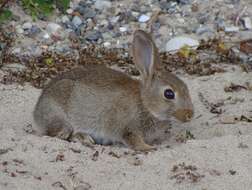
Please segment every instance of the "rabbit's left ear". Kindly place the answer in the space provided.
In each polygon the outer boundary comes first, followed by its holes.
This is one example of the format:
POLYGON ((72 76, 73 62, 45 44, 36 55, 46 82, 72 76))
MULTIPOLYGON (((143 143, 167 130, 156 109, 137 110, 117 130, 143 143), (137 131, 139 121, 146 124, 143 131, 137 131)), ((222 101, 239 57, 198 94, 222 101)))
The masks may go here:
POLYGON ((145 83, 149 81, 153 78, 156 61, 157 63, 159 58, 158 53, 155 45, 150 35, 145 32, 141 30, 137 30, 134 34, 133 43, 133 60, 141 74, 142 80, 145 83))

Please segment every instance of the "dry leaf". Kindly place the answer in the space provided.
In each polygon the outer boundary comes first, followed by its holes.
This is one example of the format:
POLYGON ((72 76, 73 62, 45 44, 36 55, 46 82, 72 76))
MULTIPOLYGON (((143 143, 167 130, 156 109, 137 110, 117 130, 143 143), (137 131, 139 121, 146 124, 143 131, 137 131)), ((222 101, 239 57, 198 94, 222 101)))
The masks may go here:
POLYGON ((240 42, 240 50, 245 53, 249 53, 247 54, 252 53, 252 39, 248 39, 250 40, 245 40, 240 42))

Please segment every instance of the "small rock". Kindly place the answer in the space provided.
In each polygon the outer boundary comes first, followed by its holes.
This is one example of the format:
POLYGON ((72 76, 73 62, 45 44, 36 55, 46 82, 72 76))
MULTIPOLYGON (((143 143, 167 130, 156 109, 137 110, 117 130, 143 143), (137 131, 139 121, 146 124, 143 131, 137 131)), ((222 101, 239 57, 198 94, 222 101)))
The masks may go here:
POLYGON ((220 122, 223 124, 235 124, 237 120, 236 119, 235 117, 231 116, 226 116, 221 118, 220 117, 220 122))
POLYGON ((28 35, 29 37, 33 37, 37 35, 37 34, 41 32, 41 29, 38 27, 34 25, 33 24, 32 28, 30 28, 28 35))
POLYGON ((111 7, 111 5, 112 5, 110 1, 102 0, 96 0, 95 4, 94 5, 95 9, 101 10, 105 10, 111 7))
POLYGON ((191 0, 177 0, 177 2, 184 5, 192 3, 191 2, 191 0))
POLYGON ((57 34, 59 31, 60 30, 63 28, 58 24, 54 23, 49 23, 46 28, 46 32, 47 31, 49 35, 57 35, 57 34))
POLYGON ((88 8, 85 8, 83 13, 81 13, 84 17, 84 19, 93 18, 96 16, 96 12, 92 9, 88 8))
POLYGON ((51 36, 47 33, 44 33, 43 36, 44 39, 49 39, 50 37, 51 36))
POLYGON ((119 28, 120 32, 126 32, 127 30, 127 28, 125 27, 121 27, 119 28))
POLYGON ((103 43, 104 47, 110 47, 111 45, 111 43, 109 42, 105 42, 103 43))
POLYGON ((239 27, 233 26, 228 26, 230 27, 225 27, 224 30, 226 33, 238 32, 239 31, 239 27))
POLYGON ((19 25, 16 26, 16 32, 19 34, 25 33, 24 32, 23 28, 19 25))
POLYGON ((218 30, 224 30, 225 28, 225 20, 222 18, 217 18, 215 22, 216 26, 218 30))
POLYGON ((188 37, 180 36, 178 37, 176 37, 168 41, 166 45, 166 51, 173 53, 176 53, 176 50, 178 50, 184 46, 186 45, 193 48, 194 49, 196 49, 199 45, 199 44, 198 40, 193 39, 188 37))
POLYGON ((211 33, 214 31, 212 29, 207 26, 201 26, 203 27, 199 27, 196 31, 196 34, 199 35, 201 35, 205 33, 211 33))
POLYGON ((68 16, 66 15, 64 15, 61 20, 63 23, 66 23, 70 21, 68 16))
POLYGON ((73 9, 68 9, 65 11, 69 14, 72 14, 73 13, 73 9))
POLYGON ((147 22, 150 18, 149 16, 145 15, 141 15, 138 19, 139 22, 143 23, 147 22))
POLYGON ((29 22, 27 22, 23 24, 22 28, 25 30, 31 29, 32 28, 32 24, 29 22))
POLYGON ((129 157, 127 160, 127 161, 130 165, 137 166, 142 165, 143 164, 143 160, 138 157, 129 157))
POLYGON ((246 17, 242 18, 242 19, 245 29, 249 30, 252 29, 252 25, 251 21, 249 17, 246 17))
POLYGON ((85 37, 86 40, 91 41, 97 41, 100 37, 101 39, 101 33, 97 31, 92 31, 88 33, 85 37))
POLYGON ((74 19, 73 17, 72 22, 76 28, 77 27, 80 26, 82 23, 82 21, 79 16, 74 16, 74 19))

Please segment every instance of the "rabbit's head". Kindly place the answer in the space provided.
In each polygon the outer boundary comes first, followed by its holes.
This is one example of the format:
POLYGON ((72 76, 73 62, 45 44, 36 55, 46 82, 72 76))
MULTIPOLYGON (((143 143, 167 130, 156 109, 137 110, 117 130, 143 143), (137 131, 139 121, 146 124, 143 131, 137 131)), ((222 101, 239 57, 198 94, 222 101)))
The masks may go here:
POLYGON ((160 65, 160 61, 158 51, 150 35, 143 31, 139 30, 134 32, 133 45, 133 58, 137 68, 140 72, 141 80, 141 97, 144 105, 153 116, 160 120, 167 120, 173 116, 177 119, 181 121, 185 122, 189 120, 193 117, 193 107, 190 95, 188 89, 186 85, 183 81, 173 74, 163 69, 158 69, 160 65))

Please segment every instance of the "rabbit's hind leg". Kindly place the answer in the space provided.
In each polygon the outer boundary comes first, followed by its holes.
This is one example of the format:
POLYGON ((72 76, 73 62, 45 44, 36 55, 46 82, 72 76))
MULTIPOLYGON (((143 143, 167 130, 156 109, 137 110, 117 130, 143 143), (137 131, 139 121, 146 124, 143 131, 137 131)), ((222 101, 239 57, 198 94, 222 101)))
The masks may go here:
POLYGON ((73 132, 73 128, 70 123, 69 123, 64 120, 57 117, 55 117, 51 119, 51 120, 48 124, 46 128, 47 128, 47 135, 54 137, 56 137, 65 140, 69 140, 73 132))

